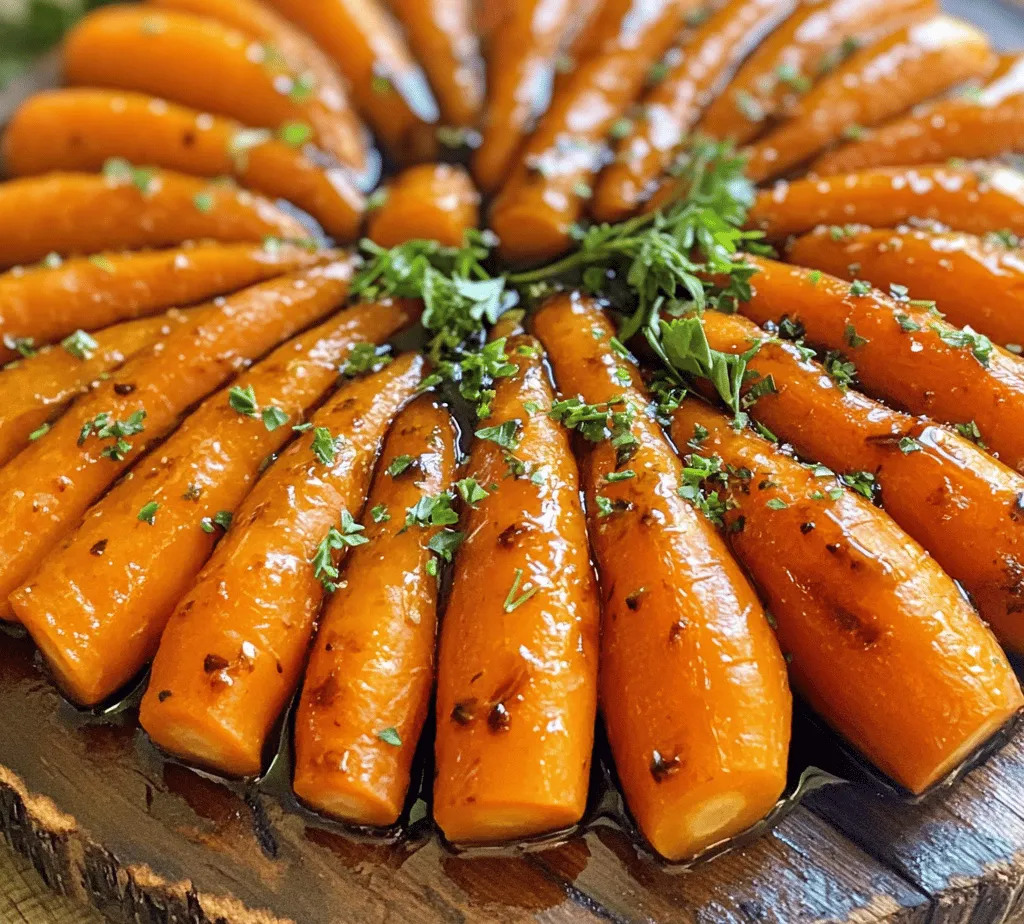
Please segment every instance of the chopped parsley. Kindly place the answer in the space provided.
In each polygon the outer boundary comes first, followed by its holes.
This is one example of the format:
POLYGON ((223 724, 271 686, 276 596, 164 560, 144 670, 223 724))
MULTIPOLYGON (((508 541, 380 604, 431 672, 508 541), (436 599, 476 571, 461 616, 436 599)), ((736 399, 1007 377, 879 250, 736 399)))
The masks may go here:
POLYGON ((310 448, 317 460, 324 465, 331 465, 335 460, 336 442, 329 429, 325 427, 315 427, 310 448))
POLYGON ((340 527, 331 526, 326 535, 318 545, 311 563, 314 570, 314 575, 321 583, 326 591, 333 593, 337 588, 338 569, 334 562, 333 555, 334 551, 366 544, 369 540, 361 534, 365 527, 355 522, 348 510, 341 510, 340 527))
POLYGON ((389 727, 377 732, 377 738, 386 744, 395 747, 401 747, 402 741, 398 731, 393 727, 389 727))
POLYGON ((345 361, 339 369, 340 374, 347 377, 355 377, 359 375, 378 370, 389 364, 392 360, 387 347, 380 347, 373 343, 367 342, 362 342, 354 345, 345 361))
POLYGON ((240 414, 247 416, 256 416, 258 409, 254 388, 250 385, 245 387, 237 386, 231 387, 228 394, 228 402, 231 408, 240 414))
POLYGON ((160 505, 155 501, 150 501, 143 506, 138 513, 137 518, 140 522, 145 522, 152 526, 155 522, 156 514, 160 505))
POLYGON ((407 471, 416 461, 414 457, 408 454, 404 454, 395 457, 385 470, 386 474, 392 477, 398 477, 407 471))
POLYGON ((536 585, 528 589, 521 588, 524 571, 518 567, 515 571, 513 583, 506 597, 503 607, 506 613, 510 613, 529 600, 541 589, 536 585))
POLYGON ((469 477, 460 480, 456 482, 456 487, 464 502, 472 506, 488 497, 488 492, 479 484, 475 478, 469 477))
POLYGON ((266 429, 271 432, 287 423, 289 416, 281 408, 274 406, 267 406, 261 410, 261 418, 266 429))
POLYGON ((79 329, 66 337, 61 342, 62 348, 72 356, 81 360, 88 360, 98 347, 97 341, 83 330, 79 329))
POLYGON ((475 431, 475 437, 492 442, 505 450, 513 451, 517 448, 519 441, 518 432, 522 422, 518 419, 511 419, 497 426, 487 427, 475 431))
POLYGON ((134 445, 125 438, 143 432, 146 412, 143 408, 134 412, 124 421, 115 420, 109 412, 102 412, 95 417, 84 422, 80 430, 77 442, 80 447, 92 436, 100 440, 113 440, 113 443, 102 450, 99 456, 116 461, 123 461, 134 445))
POLYGON ((386 505, 384 504, 378 504, 372 508, 370 512, 372 521, 375 523, 379 523, 388 522, 391 518, 390 514, 386 505))

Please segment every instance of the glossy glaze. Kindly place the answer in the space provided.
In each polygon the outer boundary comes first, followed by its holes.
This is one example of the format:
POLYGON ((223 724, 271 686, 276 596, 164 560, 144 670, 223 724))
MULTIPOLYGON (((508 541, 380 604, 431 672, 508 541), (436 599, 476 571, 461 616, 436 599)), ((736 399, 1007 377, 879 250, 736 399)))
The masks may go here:
POLYGON ((425 164, 408 168, 392 179, 385 188, 386 200, 370 213, 365 234, 381 246, 390 248, 412 239, 435 240, 447 246, 457 247, 462 245, 466 231, 479 225, 479 195, 467 171, 461 167, 447 164, 425 164))

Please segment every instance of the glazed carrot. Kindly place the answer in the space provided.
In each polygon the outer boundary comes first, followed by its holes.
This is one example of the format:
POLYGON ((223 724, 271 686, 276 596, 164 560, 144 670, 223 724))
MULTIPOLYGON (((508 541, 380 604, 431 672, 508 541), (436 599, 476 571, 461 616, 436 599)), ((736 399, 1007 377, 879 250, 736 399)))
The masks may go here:
MULTIPOLYGON (((111 157, 122 157, 136 164, 154 165, 204 177, 232 176, 242 185, 271 198, 284 198, 311 214, 331 237, 344 242, 357 238, 365 202, 346 168, 325 168, 311 160, 298 146, 276 138, 269 130, 255 132, 229 119, 216 117, 141 94, 89 89, 66 89, 36 94, 20 107, 9 122, 3 136, 3 155, 6 172, 15 177, 61 170, 99 171, 111 157)), ((206 207, 204 198, 197 207, 206 207)))
POLYGON ((131 680, 153 656, 167 619, 206 561, 221 530, 220 525, 242 502, 268 458, 284 446, 310 406, 336 381, 338 364, 355 344, 385 339, 416 316, 411 305, 386 303, 359 305, 288 342, 236 379, 232 386, 210 396, 155 453, 134 467, 132 477, 123 481, 91 508, 81 525, 10 598, 14 612, 32 634, 64 689, 79 704, 93 705, 106 699, 131 680), (156 504, 151 522, 139 515, 151 504, 156 504))
POLYGON ((768 122, 785 114, 818 77, 827 72, 846 54, 866 43, 912 22, 930 17, 939 11, 935 0, 828 0, 818 3, 804 1, 789 19, 764 40, 741 67, 725 92, 712 101, 699 123, 698 131, 715 138, 733 140, 738 144, 746 143, 758 135, 768 122))
MULTIPOLYGON (((96 330, 121 321, 150 315, 174 306, 185 306, 245 287, 323 260, 325 255, 306 248, 276 243, 272 246, 251 245, 191 244, 171 250, 133 253, 106 253, 87 258, 49 259, 42 265, 18 268, 0 276, 0 335, 5 338, 30 338, 36 346, 55 341, 78 329, 96 330)), ((18 354, 5 346, 0 346, 0 360, 5 361, 18 354)))
POLYGON ((429 707, 433 687, 438 595, 438 556, 427 543, 440 547, 458 532, 438 526, 404 528, 407 512, 451 490, 455 474, 455 429, 449 414, 430 396, 422 396, 399 414, 386 441, 367 502, 363 535, 369 542, 349 552, 340 585, 327 601, 303 683, 303 691, 296 717, 294 789, 299 798, 318 811, 358 824, 384 826, 397 822, 410 785, 411 767, 429 707))
POLYGON ((864 228, 846 228, 841 235, 823 227, 795 241, 788 250, 788 262, 818 269, 843 279, 862 277, 886 292, 894 285, 906 287, 915 299, 933 300, 952 325, 972 327, 1001 345, 1012 344, 1016 353, 1024 343, 1024 259, 1019 251, 972 235, 952 232, 935 232, 904 228, 896 230, 875 230, 864 228))
POLYGON ((819 714, 881 771, 914 794, 923 792, 958 766, 1017 712, 1024 701, 1014 673, 993 636, 952 581, 916 542, 870 502, 800 463, 749 431, 735 431, 730 420, 692 398, 675 415, 672 430, 676 444, 699 443, 698 454, 736 472, 709 484, 725 503, 725 528, 732 550, 757 582, 776 621, 778 639, 788 657, 794 687, 819 714))
POLYGON ((537 340, 523 336, 506 341, 508 359, 520 368, 516 375, 498 380, 492 410, 473 444, 466 476, 473 480, 463 526, 467 538, 456 555, 454 581, 442 628, 438 673, 434 817, 448 840, 459 843, 511 840, 570 827, 579 821, 586 807, 596 707, 600 609, 579 496, 578 474, 566 431, 547 415, 554 399, 537 340))
POLYGON ((982 335, 951 326, 934 313, 897 300, 863 284, 852 284, 815 271, 751 257, 759 272, 752 278, 753 298, 739 304, 740 312, 762 326, 787 318, 803 330, 809 344, 840 352, 856 368, 856 377, 865 392, 895 406, 951 424, 975 421, 991 451, 1008 467, 1024 473, 1024 430, 1018 425, 1024 410, 1024 361, 995 345, 982 335))
POLYGON ((190 240, 206 238, 226 242, 259 241, 269 236, 309 241, 309 231, 304 225, 263 198, 247 192, 219 186, 175 172, 136 169, 126 165, 123 173, 108 170, 106 174, 55 173, 13 180, 0 185, 0 238, 4 241, 0 267, 37 262, 51 253, 66 254, 94 253, 105 250, 171 246, 190 240))
POLYGON ((63 345, 45 347, 29 358, 17 361, 0 371, 0 390, 4 396, 0 408, 0 465, 5 464, 31 441, 45 435, 46 424, 58 415, 76 395, 84 391, 98 377, 121 365, 130 356, 167 335, 177 326, 189 320, 188 313, 173 310, 164 315, 131 321, 91 334, 78 331, 69 336, 63 345))
POLYGON ((632 213, 648 198, 657 182, 667 170, 705 105, 734 67, 770 28, 793 10, 798 0, 730 0, 697 29, 685 46, 681 59, 643 98, 641 116, 627 123, 632 127, 617 144, 615 159, 602 173, 596 187, 591 212, 598 221, 618 221, 632 213))
POLYGON ((0 617, 11 618, 6 597, 38 567, 55 543, 74 527, 87 508, 137 458, 147 445, 170 430, 187 408, 225 382, 239 368, 334 309, 346 297, 353 262, 346 261, 266 282, 214 303, 213 308, 140 353, 79 400, 40 438, 0 471, 0 617))
POLYGON ((444 164, 424 164, 408 168, 390 181, 385 188, 386 197, 381 205, 371 211, 367 224, 367 236, 383 247, 389 248, 413 239, 432 239, 449 246, 461 246, 466 231, 479 225, 479 196, 468 173, 459 166, 444 164))
POLYGON ((853 141, 821 156, 811 165, 815 173, 826 175, 856 171, 871 167, 945 162, 951 158, 993 158, 1005 153, 1024 151, 1024 58, 1016 56, 1003 62, 990 83, 979 90, 974 90, 915 109, 911 115, 887 123, 868 133, 863 140, 853 141))
POLYGON ((260 126, 276 130, 288 125, 306 126, 316 144, 356 172, 366 167, 362 132, 353 131, 350 113, 330 107, 307 87, 302 76, 253 38, 214 19, 176 11, 126 5, 98 9, 85 17, 69 34, 62 49, 66 81, 73 85, 143 92, 210 113, 231 117, 249 126, 260 126))
POLYGON ((791 704, 783 660, 757 596, 711 524, 677 494, 683 483, 682 465, 654 420, 647 416, 648 398, 632 365, 622 359, 610 342, 613 330, 593 299, 565 296, 550 301, 535 317, 535 329, 547 348, 561 392, 601 406, 613 401, 615 446, 607 439, 588 445, 581 461, 591 539, 601 583, 603 610, 600 700, 616 768, 629 808, 650 845, 670 860, 688 857, 758 821, 772 808, 785 783, 791 704))
POLYGON ((350 84, 353 101, 392 157, 401 163, 431 160, 438 149, 433 129, 439 118, 438 108, 425 76, 410 50, 398 25, 379 0, 322 0, 314 4, 303 0, 270 0, 273 6, 307 32, 335 62, 350 84))
POLYGON ((600 49, 579 65, 555 93, 552 104, 521 151, 512 172, 498 194, 491 211, 491 226, 501 240, 501 254, 513 261, 538 261, 558 255, 570 245, 570 227, 581 217, 592 180, 600 169, 606 137, 614 122, 639 95, 650 68, 662 57, 679 30, 683 12, 696 4, 688 0, 607 0, 597 14, 594 29, 600 37, 600 49))
POLYGON ((996 166, 980 164, 966 167, 937 166, 878 168, 857 173, 779 183, 759 194, 750 215, 750 225, 765 231, 769 238, 777 240, 810 230, 820 224, 862 223, 874 227, 892 227, 909 218, 936 221, 956 230, 979 234, 1004 229, 1024 236, 1024 178, 1016 171, 996 166))
POLYGON ((141 724, 160 748, 228 775, 258 775, 268 734, 298 683, 329 573, 336 578, 330 550, 357 544, 363 539, 358 522, 377 454, 392 417, 414 393, 422 378, 424 362, 419 355, 406 354, 379 372, 345 386, 313 416, 314 430, 294 442, 262 477, 236 513, 233 523, 193 586, 174 611, 163 634, 140 711, 141 724))
MULTIPOLYGON (((970 593, 977 607, 1006 649, 1024 653, 1024 573, 1015 563, 1024 562, 1024 515, 1019 504, 1024 494, 1024 479, 965 438, 925 419, 902 414, 847 388, 845 380, 833 381, 821 365, 805 358, 799 347, 773 339, 752 323, 734 315, 709 312, 704 315, 704 331, 713 350, 742 354, 760 340, 761 346, 746 368, 757 375, 748 385, 748 390, 771 378, 776 390, 762 393, 747 411, 802 456, 844 472, 863 472, 873 479, 865 486, 878 488, 885 511, 970 593)), ((963 423, 960 431, 980 440, 971 422, 963 423)))

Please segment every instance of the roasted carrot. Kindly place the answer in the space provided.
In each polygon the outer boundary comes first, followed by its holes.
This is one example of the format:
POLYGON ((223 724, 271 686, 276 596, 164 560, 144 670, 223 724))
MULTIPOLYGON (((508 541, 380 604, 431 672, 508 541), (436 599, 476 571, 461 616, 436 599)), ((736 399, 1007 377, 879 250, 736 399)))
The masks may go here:
POLYGON ((448 840, 459 843, 509 840, 565 828, 578 823, 586 807, 596 707, 600 609, 589 555, 576 466, 566 431, 548 416, 554 398, 537 340, 526 336, 509 339, 504 348, 519 371, 498 381, 490 416, 482 422, 471 450, 466 482, 465 541, 455 557, 455 577, 442 628, 438 670, 436 757, 433 812, 448 840))
POLYGON ((210 18, 181 12, 126 5, 98 9, 85 17, 67 36, 63 49, 64 76, 71 85, 143 92, 214 114, 232 117, 247 125, 281 130, 294 125, 310 133, 315 143, 339 161, 358 171, 366 165, 362 132, 353 130, 349 112, 328 106, 281 57, 254 38, 210 18))
POLYGON ((501 254, 513 261, 538 261, 558 255, 570 245, 570 227, 578 220, 591 193, 590 183, 601 168, 606 138, 615 121, 639 95, 650 68, 663 56, 680 29, 682 13, 696 4, 690 0, 606 0, 596 16, 594 31, 600 38, 599 49, 579 65, 555 93, 552 104, 521 151, 512 172, 498 194, 491 211, 491 226, 501 240, 501 254))
POLYGON ((821 156, 812 165, 812 170, 823 176, 881 166, 941 163, 953 158, 991 158, 1006 153, 1024 151, 1024 58, 1015 56, 1003 62, 991 81, 981 89, 971 88, 959 95, 917 108, 909 116, 889 122, 866 134, 863 140, 855 140, 821 156))
POLYGON ((270 0, 274 7, 306 31, 335 62, 350 84, 353 101, 393 158, 402 163, 431 160, 437 152, 435 127, 439 117, 437 105, 425 76, 410 50, 398 25, 379 0, 323 0, 314 4, 303 0, 270 0))
POLYGON ((974 423, 964 422, 956 434, 927 420, 900 413, 849 389, 842 376, 835 382, 821 365, 808 359, 799 347, 771 338, 757 326, 737 316, 708 311, 702 325, 711 348, 728 353, 744 353, 758 341, 762 346, 746 366, 752 375, 746 393, 770 379, 773 387, 762 390, 748 413, 805 457, 844 473, 856 472, 862 491, 878 489, 885 511, 912 537, 933 555, 941 567, 967 590, 1005 648, 1024 654, 1024 514, 1021 509, 1024 478, 995 460, 967 438, 983 440, 974 423))
POLYGON ((878 168, 857 173, 779 183, 759 194, 750 215, 750 225, 765 231, 768 237, 776 240, 808 231, 820 224, 833 225, 860 223, 875 227, 892 227, 910 218, 936 221, 955 230, 978 234, 1005 229, 1024 236, 1024 177, 1015 171, 994 165, 977 164, 965 167, 934 166, 878 168))
POLYGON ((385 339, 414 318, 414 307, 403 303, 359 305, 288 342, 236 379, 232 387, 211 395, 153 455, 139 462, 132 474, 92 507, 81 524, 10 599, 17 618, 27 626, 63 687, 76 702, 91 706, 106 699, 130 681, 154 654, 166 621, 205 563, 224 524, 254 484, 262 465, 287 442, 306 411, 337 378, 337 366, 355 344, 385 339), (152 508, 152 517, 139 519, 144 510, 152 508))
POLYGON ((407 514, 451 491, 455 474, 455 429, 449 414, 430 396, 423 395, 399 414, 385 444, 366 505, 370 513, 363 517, 365 544, 348 553, 341 582, 326 604, 303 683, 303 691, 296 717, 294 790, 301 800, 317 810, 356 824, 384 826, 397 822, 410 785, 412 762, 428 712, 433 685, 437 619, 439 563, 459 532, 437 525, 405 527, 407 514))
POLYGON ((630 811, 650 844, 669 860, 687 857, 748 827, 768 813, 785 784, 791 702, 782 658, 758 598, 712 525, 678 495, 683 483, 682 465, 646 408, 649 401, 635 368, 619 354, 611 341, 613 330, 593 299, 563 295, 547 303, 534 318, 535 329, 548 350, 561 393, 609 411, 611 437, 588 445, 581 460, 591 539, 601 584, 603 608, 600 701, 615 764, 630 811))
MULTIPOLYGON (((301 151, 304 134, 301 128, 292 143, 276 138, 269 130, 255 131, 229 119, 217 117, 141 94, 89 89, 65 89, 37 94, 21 105, 8 124, 2 141, 5 170, 12 176, 34 175, 54 170, 99 171, 110 158, 123 157, 133 163, 159 166, 203 177, 233 176, 240 184, 272 198, 285 198, 311 214, 330 235, 343 243, 357 238, 365 201, 346 168, 321 166, 301 151)), ((205 197, 197 200, 196 208, 208 207, 205 197)))
POLYGON ((853 55, 833 73, 821 80, 797 105, 788 121, 752 146, 748 153, 747 173, 756 183, 787 172, 827 147, 901 113, 963 81, 990 75, 998 63, 985 34, 971 25, 948 16, 938 16, 933 19, 905 27, 853 55))
POLYGON ((784 115, 813 84, 814 80, 828 72, 847 55, 872 39, 884 35, 912 22, 930 17, 939 11, 935 0, 826 0, 820 3, 803 2, 789 19, 763 41, 742 66, 723 94, 712 101, 699 123, 698 131, 715 138, 731 139, 738 144, 749 142, 773 120, 784 115))
POLYGON ((169 171, 155 171, 116 164, 103 175, 76 173, 55 173, 13 180, 0 186, 0 237, 4 242, 0 266, 34 263, 53 253, 62 255, 95 253, 106 250, 173 246, 186 241, 206 238, 226 242, 259 241, 269 236, 308 241, 310 232, 303 224, 261 197, 169 171))
POLYGON ((40 438, 0 471, 0 617, 11 618, 6 597, 32 574, 57 541, 72 529, 87 508, 136 459, 147 445, 169 431, 187 408, 225 382, 238 369, 334 309, 346 297, 353 261, 345 261, 266 282, 214 303, 213 308, 140 353, 79 400, 40 438))
POLYGON ((313 430, 292 444, 262 477, 235 514, 234 522, 188 593, 176 607, 163 634, 140 711, 140 722, 158 746, 193 762, 232 776, 258 775, 268 734, 298 683, 325 588, 337 575, 331 551, 364 542, 358 522, 380 445, 395 413, 414 393, 422 378, 424 359, 408 353, 379 372, 346 385, 312 417, 313 430))
POLYGON ((601 221, 619 221, 635 211, 651 194, 658 181, 668 169, 704 107, 736 65, 769 29, 793 10, 798 0, 730 0, 698 28, 685 46, 683 56, 642 99, 642 116, 622 124, 624 135, 616 146, 615 160, 603 171, 597 184, 591 210, 595 218, 601 221))
MULTIPOLYGON (((53 342, 78 329, 95 330, 123 321, 157 313, 173 306, 185 306, 323 261, 324 255, 302 247, 275 243, 267 246, 251 245, 194 244, 167 251, 99 254, 89 258, 48 259, 41 265, 15 269, 0 276, 0 336, 8 340, 29 339, 37 346, 53 342)), ((0 345, 0 360, 5 361, 18 354, 6 346, 0 345)))
POLYGON ((893 230, 874 230, 866 228, 845 228, 840 235, 825 227, 796 240, 788 250, 788 262, 821 270, 843 279, 864 278, 885 292, 893 286, 906 288, 916 300, 934 300, 949 322, 958 326, 968 325, 1002 345, 1010 344, 1018 354, 1024 342, 1024 259, 1019 251, 997 242, 962 233, 925 231, 908 228, 893 230))
POLYGON ((390 181, 385 188, 384 201, 369 213, 366 235, 381 246, 389 248, 413 239, 430 239, 449 246, 461 246, 466 230, 478 227, 480 197, 468 173, 461 167, 445 164, 424 164, 408 168, 390 181))
POLYGON ((878 508, 829 477, 822 477, 748 430, 736 431, 729 419, 692 398, 677 411, 671 430, 678 445, 696 444, 702 466, 722 471, 709 485, 725 503, 724 520, 730 546, 762 590, 777 625, 778 640, 787 654, 794 686, 816 712, 886 775, 913 793, 922 793, 958 766, 1018 711, 1024 701, 1015 675, 995 639, 951 579, 925 551, 878 508))
POLYGON ((991 451, 1008 467, 1024 473, 1024 430, 1018 425, 1024 410, 1024 361, 971 330, 952 327, 938 315, 872 289, 867 283, 851 283, 814 271, 750 257, 759 270, 752 280, 753 298, 739 305, 740 312, 762 326, 787 320, 803 332, 810 344, 834 351, 855 366, 856 377, 865 392, 898 407, 951 424, 975 421, 991 451))

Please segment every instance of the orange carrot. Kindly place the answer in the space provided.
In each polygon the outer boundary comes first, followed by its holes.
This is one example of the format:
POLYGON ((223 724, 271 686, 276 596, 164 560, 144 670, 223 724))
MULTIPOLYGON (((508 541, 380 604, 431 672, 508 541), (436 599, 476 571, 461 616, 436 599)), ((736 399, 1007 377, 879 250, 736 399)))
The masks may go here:
POLYGON ((359 825, 391 825, 398 820, 409 788, 413 758, 427 716, 433 686, 438 594, 438 549, 448 556, 447 541, 457 541, 458 532, 438 526, 406 528, 407 512, 429 503, 451 489, 455 473, 455 429, 449 415, 432 397, 422 396, 399 414, 386 441, 366 505, 363 535, 369 542, 349 552, 340 584, 327 602, 306 672, 295 724, 295 793, 314 809, 359 825))
POLYGON ((211 309, 129 360, 120 370, 73 404, 42 439, 36 440, 0 472, 0 617, 11 618, 6 597, 36 569, 58 540, 72 529, 89 506, 136 459, 147 445, 169 431, 187 408, 225 382, 233 372, 334 309, 345 298, 353 267, 351 260, 273 280, 218 301, 211 309))
POLYGON ((10 599, 16 616, 29 629, 63 687, 76 702, 91 706, 111 696, 134 677, 154 654, 167 619, 206 561, 225 522, 250 490, 263 464, 285 445, 306 411, 337 378, 337 365, 357 343, 384 339, 414 318, 415 308, 404 303, 359 305, 282 345, 225 389, 209 397, 155 453, 140 462, 131 475, 92 507, 82 523, 10 599))
MULTIPOLYGON (((751 432, 734 430, 731 420, 691 398, 675 414, 672 431, 678 445, 697 444, 696 454, 722 472, 706 485, 725 501, 724 524, 732 549, 761 588, 777 624, 778 640, 787 654, 794 685, 811 707, 886 775, 913 793, 923 792, 963 762, 1014 715, 1024 703, 1017 679, 996 641, 953 582, 915 541, 868 501, 813 471, 751 432)), ((691 468, 709 467, 690 457, 691 468)))
POLYGON ((444 164, 425 164, 408 168, 387 184, 383 203, 370 213, 367 226, 367 236, 386 249, 413 239, 430 239, 452 247, 461 247, 466 231, 479 225, 479 196, 468 173, 461 167, 444 164))
POLYGON ((684 484, 682 466, 655 421, 645 413, 649 401, 634 367, 620 356, 611 341, 614 331, 593 299, 561 295, 546 304, 535 317, 534 325, 550 356, 561 392, 605 411, 613 439, 602 439, 585 449, 581 462, 591 539, 601 583, 603 607, 600 701, 615 763, 629 809, 652 847, 671 860, 687 857, 752 825, 770 810, 785 784, 791 702, 782 657, 757 597, 711 524, 678 495, 684 484))
POLYGON ((237 512, 230 528, 192 587, 173 612, 163 634, 140 711, 140 722, 157 745, 191 761, 235 777, 259 774, 268 734, 298 684, 325 586, 338 577, 331 551, 365 542, 356 518, 362 509, 377 454, 392 417, 414 393, 422 378, 424 360, 408 353, 379 372, 345 386, 311 418, 315 428, 290 446, 256 485, 237 512))

